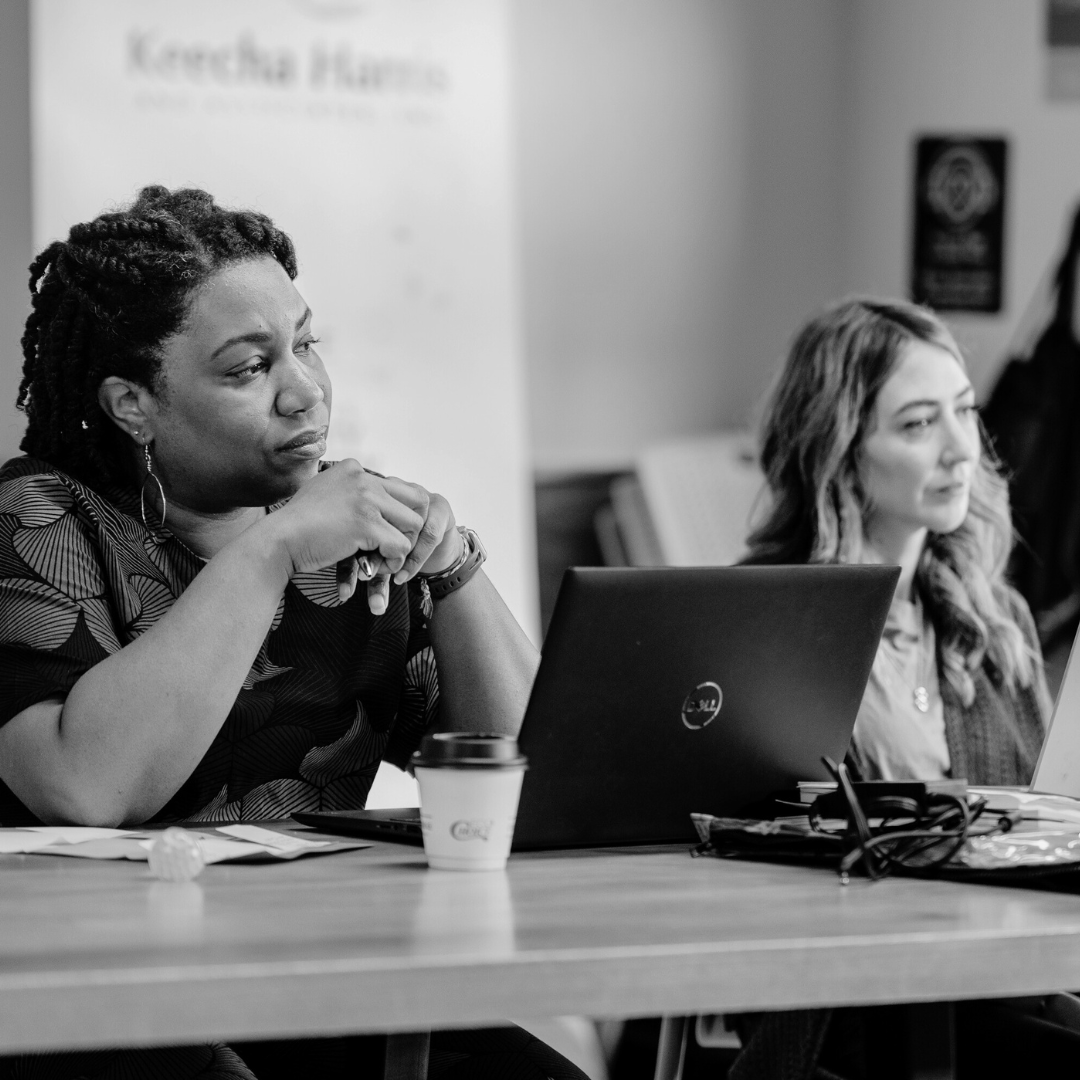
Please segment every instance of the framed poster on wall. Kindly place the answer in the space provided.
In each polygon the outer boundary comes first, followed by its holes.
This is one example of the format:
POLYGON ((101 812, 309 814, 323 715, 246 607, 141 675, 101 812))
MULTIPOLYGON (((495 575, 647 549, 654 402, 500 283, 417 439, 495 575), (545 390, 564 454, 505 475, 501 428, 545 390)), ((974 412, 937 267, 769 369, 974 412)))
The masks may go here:
POLYGON ((1068 101, 1080 100, 1080 0, 1046 0, 1047 96, 1049 100, 1068 101))
POLYGON ((940 311, 999 312, 1002 306, 1003 248, 1007 150, 1005 138, 926 136, 917 140, 914 183, 914 228, 910 290, 912 299, 940 311))

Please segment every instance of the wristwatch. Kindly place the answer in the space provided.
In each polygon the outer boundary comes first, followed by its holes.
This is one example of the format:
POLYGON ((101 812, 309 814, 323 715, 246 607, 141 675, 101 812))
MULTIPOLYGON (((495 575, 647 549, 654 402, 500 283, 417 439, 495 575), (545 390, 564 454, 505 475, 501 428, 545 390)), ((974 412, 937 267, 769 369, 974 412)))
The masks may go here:
POLYGON ((416 575, 427 586, 432 601, 438 601, 468 583, 487 559, 487 553, 476 531, 464 526, 457 526, 463 541, 462 554, 451 566, 439 572, 428 574, 420 572, 416 575))

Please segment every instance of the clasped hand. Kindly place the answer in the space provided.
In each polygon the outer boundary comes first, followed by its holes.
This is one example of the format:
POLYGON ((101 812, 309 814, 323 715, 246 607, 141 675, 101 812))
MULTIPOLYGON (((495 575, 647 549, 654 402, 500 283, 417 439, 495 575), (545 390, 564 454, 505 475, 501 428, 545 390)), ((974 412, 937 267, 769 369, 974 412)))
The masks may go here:
POLYGON ((305 481, 287 505, 269 517, 282 532, 281 538, 291 561, 291 574, 317 571, 336 564, 339 595, 343 601, 351 597, 360 579, 366 581, 368 606, 376 616, 386 611, 391 578, 397 585, 410 579, 421 570, 433 574, 451 565, 459 557, 462 543, 451 507, 445 498, 413 483, 368 472, 356 460, 346 458, 305 481), (370 574, 362 573, 359 560, 362 555, 370 574))

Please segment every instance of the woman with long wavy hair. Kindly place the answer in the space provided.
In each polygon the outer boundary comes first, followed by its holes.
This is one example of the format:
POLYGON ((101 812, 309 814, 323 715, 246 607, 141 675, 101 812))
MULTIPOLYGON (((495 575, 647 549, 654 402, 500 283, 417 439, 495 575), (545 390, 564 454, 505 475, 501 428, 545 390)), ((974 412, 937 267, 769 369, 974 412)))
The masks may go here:
POLYGON ((1013 538, 1006 486, 982 434, 963 357, 952 335, 931 311, 908 303, 856 298, 844 301, 811 320, 797 335, 768 402, 762 433, 762 462, 770 494, 769 513, 749 538, 749 563, 892 563, 902 567, 898 587, 855 727, 849 760, 865 779, 931 778, 950 775, 985 784, 1017 784, 1029 781, 1043 736, 1049 698, 1030 611, 1004 575, 1013 538))

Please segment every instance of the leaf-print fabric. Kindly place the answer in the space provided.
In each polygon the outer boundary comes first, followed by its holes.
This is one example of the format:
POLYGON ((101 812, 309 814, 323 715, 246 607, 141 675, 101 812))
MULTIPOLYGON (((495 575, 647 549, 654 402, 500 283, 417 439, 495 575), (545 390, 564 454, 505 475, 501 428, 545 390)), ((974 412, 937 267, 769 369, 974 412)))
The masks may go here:
MULTIPOLYGON (((154 820, 253 820, 285 817, 297 810, 361 808, 381 759, 403 766, 438 712, 438 681, 426 626, 424 597, 418 583, 392 588, 388 611, 378 618, 369 613, 362 590, 344 605, 338 600, 334 568, 296 577, 287 588, 271 626, 227 720, 196 770, 154 820)), ((39 701, 63 697, 86 670, 128 644, 163 617, 204 563, 166 530, 147 530, 139 516, 137 492, 91 489, 39 460, 16 457, 0 469, 0 724, 39 701)), ((0 825, 27 824, 35 819, 0 781, 0 825)))

